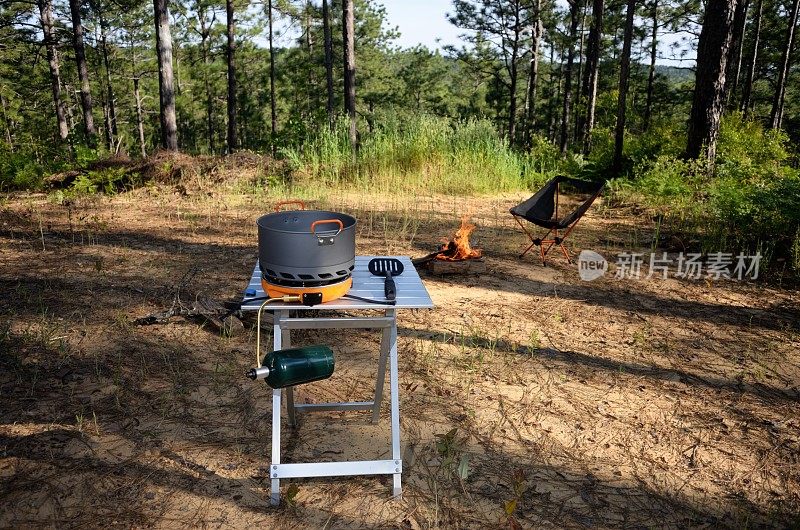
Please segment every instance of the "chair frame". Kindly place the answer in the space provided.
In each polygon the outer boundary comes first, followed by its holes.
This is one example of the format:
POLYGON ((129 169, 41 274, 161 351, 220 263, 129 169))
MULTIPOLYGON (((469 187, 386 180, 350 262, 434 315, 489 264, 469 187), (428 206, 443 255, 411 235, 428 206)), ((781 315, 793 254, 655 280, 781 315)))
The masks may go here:
MULTIPOLYGON (((541 238, 535 238, 520 220, 520 215, 511 214, 532 243, 518 256, 520 260, 535 246, 539 246, 540 255, 543 265, 546 265, 546 257, 549 252, 557 244, 569 264, 574 264, 569 251, 563 243, 566 238, 574 228, 581 221, 582 215, 565 230, 561 236, 558 231, 565 229, 552 228, 541 238), (553 237, 549 239, 546 238, 553 232, 553 237)), ((558 218, 559 195, 560 191, 560 183, 556 184, 555 206, 554 219, 558 218)))

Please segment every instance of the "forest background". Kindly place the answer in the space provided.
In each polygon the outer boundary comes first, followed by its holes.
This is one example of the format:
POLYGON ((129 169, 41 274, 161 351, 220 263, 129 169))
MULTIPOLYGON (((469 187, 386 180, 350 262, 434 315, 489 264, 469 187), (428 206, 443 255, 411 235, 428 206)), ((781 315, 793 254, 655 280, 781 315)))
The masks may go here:
POLYGON ((378 192, 472 194, 534 190, 558 173, 609 182, 609 203, 635 205, 671 234, 681 234, 704 251, 761 252, 776 272, 800 271, 800 97, 796 34, 800 0, 588 0, 454 0, 447 17, 461 32, 461 44, 434 50, 421 46, 403 49, 392 44, 397 34, 379 0, 268 0, 262 2, 191 0, 18 0, 0 2, 0 191, 45 190, 58 202, 80 194, 114 193, 146 184, 178 163, 170 151, 193 157, 200 172, 213 173, 231 160, 257 166, 256 177, 246 185, 281 193, 334 187, 378 192), (665 54, 686 64, 686 68, 660 65, 665 54))

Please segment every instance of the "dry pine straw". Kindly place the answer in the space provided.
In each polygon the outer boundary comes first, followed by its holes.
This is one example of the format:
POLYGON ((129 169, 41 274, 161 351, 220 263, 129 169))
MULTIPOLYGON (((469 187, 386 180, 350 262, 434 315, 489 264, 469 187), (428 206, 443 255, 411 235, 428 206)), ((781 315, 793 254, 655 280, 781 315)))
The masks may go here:
MULTIPOLYGON (((474 243, 488 252, 487 272, 477 277, 424 278, 437 306, 433 311, 404 311, 400 317, 401 401, 405 489, 402 501, 388 500, 388 478, 293 480, 282 492, 292 500, 277 510, 268 506, 269 399, 267 390, 241 377, 252 356, 253 322, 232 337, 223 337, 199 323, 176 319, 162 326, 136 327, 132 319, 169 306, 174 283, 193 265, 202 268, 192 291, 224 300, 239 293, 255 258, 255 219, 269 201, 248 195, 187 196, 152 190, 58 206, 36 196, 10 199, 0 212, 0 384, 3 406, 0 412, 0 526, 264 526, 275 528, 364 527, 602 527, 791 525, 800 515, 800 432, 797 292, 761 285, 663 280, 580 282, 575 271, 557 258, 549 268, 514 258, 525 240, 504 213, 519 197, 385 199, 344 193, 328 201, 359 217, 358 252, 420 255, 435 248, 467 212, 478 225, 474 243)), ((388 448, 388 409, 375 427, 360 413, 304 415, 296 432, 286 431, 285 452, 293 460, 384 457, 388 448)), ((333 379, 297 389, 299 401, 365 399, 374 386, 376 335, 308 332, 296 336, 295 343, 331 343, 338 356, 333 379)), ((594 208, 575 234, 574 247, 595 249, 609 256, 638 244, 647 251, 649 227, 624 211, 594 208)))

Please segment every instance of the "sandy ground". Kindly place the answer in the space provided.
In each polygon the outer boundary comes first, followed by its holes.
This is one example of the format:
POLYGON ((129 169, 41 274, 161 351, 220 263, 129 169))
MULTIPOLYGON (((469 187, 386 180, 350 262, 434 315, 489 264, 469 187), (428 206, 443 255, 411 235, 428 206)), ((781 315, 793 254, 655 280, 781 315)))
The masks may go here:
MULTIPOLYGON (((191 267, 200 268, 184 297, 237 298, 247 281, 256 256, 255 217, 271 208, 272 198, 242 193, 174 193, 170 188, 149 188, 113 197, 57 202, 42 195, 14 196, 0 205, 0 527, 245 527, 278 528, 791 527, 800 523, 800 294, 775 283, 664 279, 580 281, 577 269, 557 255, 546 268, 534 257, 516 258, 525 240, 506 211, 521 195, 475 198, 330 195, 320 203, 358 216, 358 252, 421 255, 433 250, 466 213, 479 225, 472 241, 487 253, 487 272, 479 276, 423 277, 437 308, 401 312, 399 323, 401 414, 405 490, 401 500, 391 499, 389 476, 285 481, 281 508, 268 506, 271 399, 267 388, 242 377, 253 356, 255 326, 250 319, 230 337, 201 321, 174 318, 165 324, 138 326, 133 319, 170 306, 176 284, 191 267)), ((362 412, 302 414, 297 430, 285 429, 285 461, 385 458, 389 448, 388 399, 377 427, 362 412)), ((302 402, 369 399, 373 386, 379 336, 376 332, 296 332, 295 344, 328 343, 337 353, 337 370, 332 379, 297 388, 296 399, 302 402)), ((651 251, 652 222, 599 204, 576 229, 571 249, 594 249, 610 259, 623 250, 651 251)))

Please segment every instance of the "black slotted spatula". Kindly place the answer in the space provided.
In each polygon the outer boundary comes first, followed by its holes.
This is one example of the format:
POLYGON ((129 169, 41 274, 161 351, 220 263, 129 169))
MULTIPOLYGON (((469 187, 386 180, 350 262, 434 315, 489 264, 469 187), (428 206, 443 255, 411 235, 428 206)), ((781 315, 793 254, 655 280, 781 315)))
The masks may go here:
POLYGON ((393 277, 398 276, 403 273, 404 269, 403 263, 399 260, 395 258, 372 258, 368 264, 368 271, 374 275, 385 277, 385 282, 384 289, 386 300, 396 300, 396 286, 393 277))

